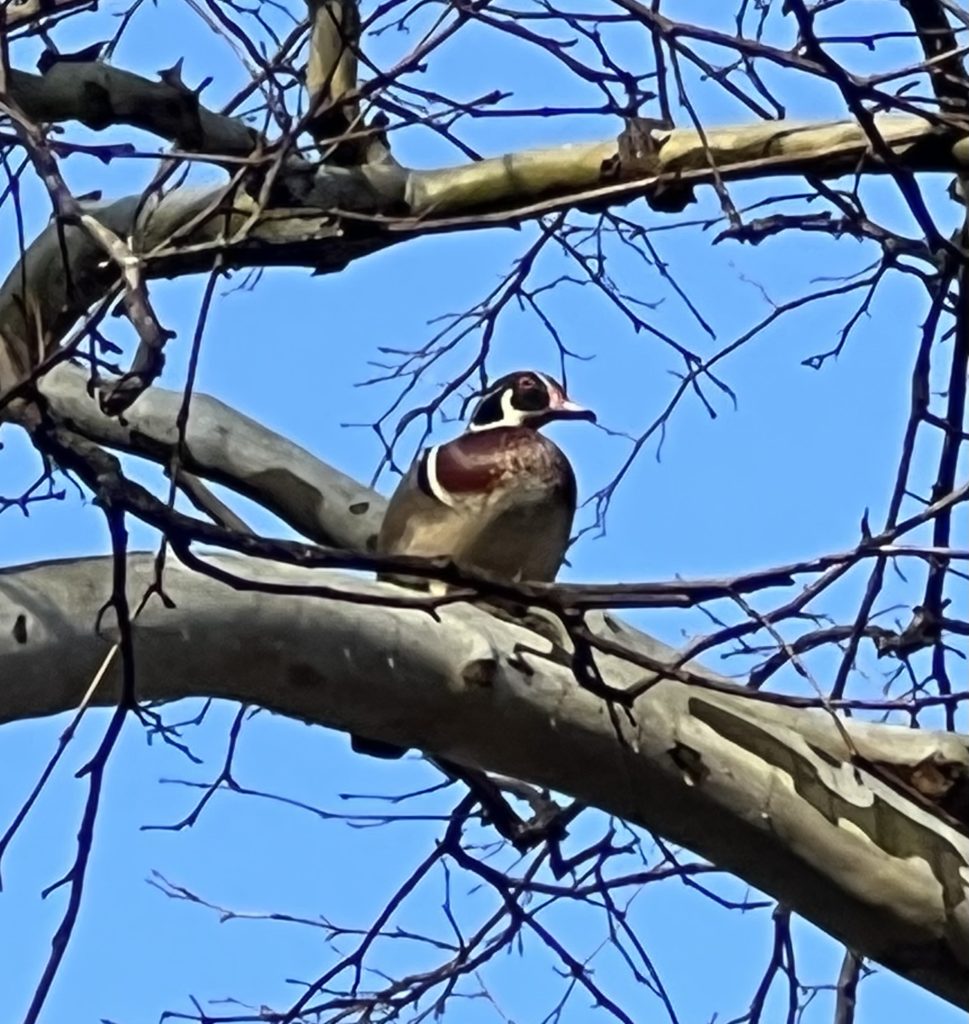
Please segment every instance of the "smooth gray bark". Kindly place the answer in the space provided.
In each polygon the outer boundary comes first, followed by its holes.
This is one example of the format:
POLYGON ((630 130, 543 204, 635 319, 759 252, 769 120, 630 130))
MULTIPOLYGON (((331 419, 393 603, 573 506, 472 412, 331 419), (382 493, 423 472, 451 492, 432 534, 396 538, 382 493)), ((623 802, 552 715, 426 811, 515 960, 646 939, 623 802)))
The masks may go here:
MULTIPOLYGON (((438 625, 424 613, 297 597, 237 593, 176 566, 166 579, 166 591, 178 601, 173 613, 154 606, 137 621, 139 686, 144 697, 220 696, 261 704, 297 718, 421 749, 474 766, 538 782, 635 821, 706 856, 785 902, 850 945, 963 1006, 969 979, 969 842, 942 816, 892 786, 892 778, 921 770, 969 781, 969 737, 843 720, 850 747, 830 714, 770 704, 751 695, 716 693, 670 679, 659 681, 634 705, 637 726, 619 743, 606 704, 579 687, 567 666, 547 656, 549 641, 466 605, 444 609, 438 625)), ((17 681, 0 690, 0 720, 32 717, 76 706, 108 645, 91 627, 110 585, 106 560, 95 559, 0 574, 0 678, 17 681)), ((382 512, 384 499, 290 442, 206 395, 194 396, 185 454, 192 469, 253 497, 311 535, 350 547, 365 545, 382 512)), ((97 442, 167 462, 176 439, 173 423, 182 395, 150 388, 127 412, 122 426, 85 393, 85 372, 65 363, 47 376, 41 387, 56 416, 97 442)), ((251 579, 340 585, 359 593, 392 590, 357 579, 220 556, 216 563, 251 579)), ((609 616, 590 615, 597 632, 655 660, 672 662, 677 651, 609 616)), ((599 658, 608 684, 621 687, 657 677, 618 658, 599 658)), ((148 583, 148 558, 131 558, 134 597, 148 583)), ((714 681, 721 678, 694 664, 691 670, 714 681)))
MULTIPOLYGON (((422 612, 356 603, 235 591, 174 565, 165 577, 174 610, 153 602, 135 623, 137 681, 141 698, 219 697, 255 703, 298 719, 420 749, 464 764, 521 778, 571 795, 688 847, 780 900, 863 955, 877 960, 958 1005, 969 1008, 969 838, 864 768, 845 763, 851 752, 830 714, 795 710, 745 696, 714 693, 671 680, 660 681, 635 701, 633 725, 579 685, 545 639, 468 605, 444 608, 439 622, 422 612)), ((100 558, 11 570, 0 576, 0 722, 61 712, 78 704, 114 636, 97 637, 92 626, 111 586, 110 559, 100 558)), ((969 741, 965 736, 843 722, 856 753, 880 762, 969 767, 969 741)), ((392 591, 391 585, 220 556, 217 565, 252 580, 304 585, 323 581, 359 593, 392 591)), ((598 659, 610 686, 640 683, 644 672, 611 656, 598 659)), ((153 578, 148 555, 129 557, 131 596, 135 600, 153 578)), ((116 699, 117 673, 112 672, 95 698, 100 704, 116 699)), ((612 632, 604 617, 596 616, 597 628, 612 632)))
MULTIPOLYGON (((180 463, 182 468, 215 483, 222 484, 261 504, 303 535, 319 543, 357 550, 368 550, 379 527, 386 501, 381 495, 312 455, 307 450, 210 396, 196 393, 192 398, 180 463)), ((41 378, 40 389, 58 420, 91 440, 117 450, 138 454, 167 467, 175 452, 178 440, 176 422, 184 398, 180 392, 151 387, 119 419, 102 413, 97 398, 87 392, 87 373, 79 366, 62 362, 41 378)))

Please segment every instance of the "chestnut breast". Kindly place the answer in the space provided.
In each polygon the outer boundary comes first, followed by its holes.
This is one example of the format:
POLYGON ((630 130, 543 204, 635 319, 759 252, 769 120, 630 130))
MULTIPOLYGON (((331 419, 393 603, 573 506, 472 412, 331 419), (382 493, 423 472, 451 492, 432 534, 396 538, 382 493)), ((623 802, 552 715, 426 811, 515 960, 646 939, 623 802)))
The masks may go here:
MULTIPOLYGON (((555 444, 534 430, 523 427, 502 427, 483 431, 466 433, 434 450, 431 458, 422 461, 421 467, 428 478, 436 475, 436 482, 455 505, 467 502, 476 505, 492 506, 507 501, 540 501, 546 497, 559 497, 575 508, 575 478, 567 458, 555 444)), ((426 484, 433 494, 433 480, 427 479, 426 484)))

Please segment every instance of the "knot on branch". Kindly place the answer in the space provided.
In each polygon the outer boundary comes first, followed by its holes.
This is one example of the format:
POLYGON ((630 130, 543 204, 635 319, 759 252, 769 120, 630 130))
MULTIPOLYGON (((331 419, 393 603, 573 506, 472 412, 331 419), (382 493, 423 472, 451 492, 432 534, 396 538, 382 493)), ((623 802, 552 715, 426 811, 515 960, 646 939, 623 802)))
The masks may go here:
MULTIPOLYGON (((637 116, 627 118, 624 129, 617 137, 617 154, 602 163, 601 172, 603 180, 625 181, 646 177, 659 177, 664 172, 660 153, 674 125, 665 120, 637 116)), ((651 208, 660 212, 680 212, 695 200, 693 188, 671 179, 658 181, 646 192, 645 198, 651 208)))

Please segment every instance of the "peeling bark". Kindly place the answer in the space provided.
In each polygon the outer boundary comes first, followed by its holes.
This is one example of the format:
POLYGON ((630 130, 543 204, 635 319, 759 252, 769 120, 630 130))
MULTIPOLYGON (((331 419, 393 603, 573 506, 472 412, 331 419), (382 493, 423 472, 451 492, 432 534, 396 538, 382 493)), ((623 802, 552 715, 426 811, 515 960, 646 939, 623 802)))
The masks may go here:
MULTIPOLYGON (((234 592, 178 567, 165 580, 177 609, 154 608, 137 622, 139 687, 143 697, 216 696, 262 704, 288 715, 550 786, 645 826, 698 852, 768 892, 851 946, 963 1006, 969 966, 969 839, 945 811, 945 796, 969 787, 969 737, 841 719, 842 732, 830 714, 773 704, 746 693, 717 693, 655 675, 611 655, 597 659, 609 686, 626 687, 656 681, 634 705, 635 727, 625 727, 621 744, 604 701, 579 688, 568 666, 545 638, 466 606, 443 609, 440 625, 422 613, 311 599, 234 592)), ((108 561, 97 559, 0 573, 0 675, 15 682, 0 693, 0 720, 29 717, 74 707, 112 637, 95 637, 92 623, 111 585, 108 561)), ((364 545, 382 512, 384 499, 213 398, 195 395, 186 442, 187 465, 249 494, 309 534, 346 546, 364 545)), ((84 390, 84 372, 63 364, 47 376, 42 387, 55 415, 97 442, 167 462, 180 394, 151 389, 134 403, 123 424, 104 415, 84 390)), ((656 661, 672 663, 677 651, 607 615, 589 615, 596 632, 656 661)), ((250 579, 318 586, 321 574, 227 556, 212 561, 250 579)), ((391 589, 326 572, 326 582, 358 593, 391 589)), ((133 598, 150 578, 148 556, 131 556, 133 598)), ((716 681, 721 678, 694 663, 690 670, 716 681)))

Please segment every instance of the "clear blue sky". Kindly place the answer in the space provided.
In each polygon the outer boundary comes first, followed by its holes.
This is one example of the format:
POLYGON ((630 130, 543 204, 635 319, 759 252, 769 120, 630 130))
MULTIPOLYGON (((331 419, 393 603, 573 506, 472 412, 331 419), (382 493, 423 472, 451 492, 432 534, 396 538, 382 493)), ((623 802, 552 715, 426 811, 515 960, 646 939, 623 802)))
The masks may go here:
MULTIPOLYGON (((424 820, 365 830, 256 798, 217 794, 193 830, 143 831, 182 818, 199 794, 167 780, 207 781, 219 771, 234 707, 218 707, 185 737, 204 764, 196 767, 130 722, 110 765, 81 920, 45 1017, 46 1021, 150 1023, 165 1009, 191 1011, 190 994, 214 1013, 249 1012, 219 999, 284 1008, 300 993, 287 979, 311 980, 332 963, 332 947, 319 931, 299 925, 243 921, 220 924, 214 911, 167 899, 146 881, 154 870, 226 909, 323 917, 346 927, 367 927, 384 900, 430 849, 441 824, 424 820)), ((586 535, 573 551, 570 580, 612 580, 721 575, 853 546, 865 507, 880 524, 891 487, 924 297, 912 278, 891 277, 838 361, 815 373, 802 360, 831 346, 857 299, 835 300, 791 315, 721 365, 739 406, 714 393, 716 420, 689 398, 672 417, 660 461, 648 444, 617 494, 604 536, 586 535)), ((536 235, 530 228, 418 240, 322 278, 301 270, 267 272, 255 290, 219 294, 207 330, 198 385, 351 473, 369 479, 381 452, 371 432, 340 425, 375 418, 393 397, 393 387, 359 389, 380 346, 414 347, 436 330, 427 321, 479 301, 536 235)), ((656 325, 701 353, 711 353, 783 302, 812 290, 815 279, 857 272, 877 257, 860 243, 791 234, 754 248, 710 243, 714 232, 691 228, 652 236, 670 270, 718 335, 709 339, 654 269, 614 249, 609 268, 626 291, 658 306, 648 315, 656 325)), ((645 890, 632 905, 630 921, 658 968, 683 1022, 729 1019, 744 1012, 771 951, 770 911, 741 915, 720 909, 674 881, 645 890)), ((0 1017, 19 1021, 45 960, 65 895, 39 896, 70 864, 85 787, 71 776, 99 742, 106 718, 92 713, 4 862, 0 914, 0 1017)), ((383 803, 340 801, 340 793, 398 793, 427 784, 434 776, 417 758, 387 764, 354 756, 345 736, 262 714, 244 726, 235 770, 239 783, 336 811, 379 812, 383 803)), ((595 359, 570 366, 572 397, 596 408, 606 428, 636 435, 660 412, 677 385, 672 352, 644 334, 636 336, 590 288, 551 292, 547 306, 571 349, 595 359)), ((423 83, 468 99, 498 87, 514 89, 516 105, 597 101, 548 61, 534 61, 519 44, 497 46, 473 27, 461 33, 423 83)), ((182 4, 144 5, 115 57, 119 65, 148 74, 184 57, 186 81, 216 76, 204 98, 217 106, 243 81, 232 54, 182 4)), ((0 565, 105 551, 103 518, 68 486, 66 501, 0 517, 0 565)), ((564 985, 547 953, 531 940, 523 953, 499 958, 483 975, 501 1010, 518 1022, 540 1021, 555 1005, 564 985)), ((53 750, 65 718, 0 729, 0 829, 5 828, 53 750)), ((467 125, 463 137, 489 156, 519 146, 597 138, 618 132, 616 123, 578 118, 517 124, 486 120, 467 125)), ((859 1021, 953 1023, 964 1015, 883 971, 862 984, 859 1021)), ((512 308, 501 319, 489 368, 496 373, 524 365, 555 372, 555 348, 533 315, 512 308)), ((574 423, 553 431, 575 463, 583 496, 611 478, 629 448, 626 439, 574 423)), ((176 331, 165 382, 179 385, 203 284, 192 280, 151 285, 161 321, 176 331)), ((597 981, 638 1021, 664 1020, 662 1008, 606 949, 594 960, 597 981)), ((64 168, 77 193, 100 187, 107 197, 133 191, 151 174, 148 162, 106 168, 75 157, 64 168)), ((809 926, 795 923, 801 980, 812 985, 833 982, 841 951, 809 926)), ((603 915, 573 908, 549 919, 576 957, 590 955, 605 938, 603 915)), ((816 118, 842 113, 833 88, 777 78, 792 116, 816 118)), ((16 494, 37 472, 36 460, 12 429, 2 430, 0 494, 16 494)), ((462 159, 432 135, 411 131, 396 137, 398 159, 422 167, 462 159)), ((401 926, 442 930, 443 879, 438 875, 403 912, 401 926)), ((101 17, 81 17, 56 37, 67 50, 102 39, 114 28, 110 5, 101 17)), ((673 643, 707 627, 702 615, 632 616, 673 643)), ((713 195, 704 192, 682 218, 663 217, 638 204, 625 212, 651 227, 718 213, 713 195)), ((694 94, 709 124, 748 119, 745 111, 705 87, 694 94)), ((873 213, 912 230, 889 183, 866 186, 873 213)), ((426 965, 426 952, 400 942, 384 951, 381 968, 399 974, 426 965)), ((799 182, 781 180, 732 188, 738 205, 802 188, 799 182)), ((471 1024, 500 1019, 485 1000, 459 1000, 445 1019, 471 1024)), ((946 232, 957 223, 941 179, 926 184, 931 204, 946 232)), ((371 40, 373 59, 389 66, 417 34, 371 40)), ((490 899, 456 878, 467 922, 475 921, 490 899)), ((29 235, 43 227, 49 210, 39 189, 26 195, 29 235)), ((827 609, 836 619, 851 615, 858 580, 832 597, 827 609)), ((534 274, 536 285, 552 280, 568 267, 551 249, 534 274)), ((14 257, 11 210, 0 211, 4 272, 14 257)), ((574 832, 575 849, 603 831, 604 818, 590 814, 574 832)), ((600 1020, 581 993, 572 999, 563 1021, 600 1020)), ((855 30, 866 29, 887 4, 855 4, 855 30)), ((831 995, 820 993, 803 1020, 830 1020, 831 995)), ((694 1, 667 12, 706 21, 709 5, 694 1)), ((644 39, 620 39, 619 56, 639 62, 644 39)), ((473 348, 423 382, 425 398, 473 348)), ((448 809, 449 794, 408 808, 423 815, 448 809)), ((774 13, 771 27, 780 42, 792 31, 774 13)), ((256 526, 281 529, 240 501, 256 526)), ((873 693, 884 667, 865 660, 873 693)), ((739 897, 744 886, 723 879, 717 891, 739 897)), ((185 705, 166 714, 189 719, 199 708, 185 705)), ((880 608, 903 592, 890 580, 880 608)), ((24 68, 34 54, 27 46, 12 56, 24 68)), ((155 542, 148 530, 135 529, 138 547, 155 542)), ((821 656, 811 666, 824 673, 834 662, 821 656)))

